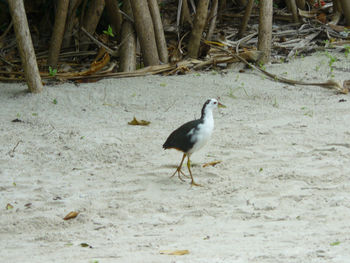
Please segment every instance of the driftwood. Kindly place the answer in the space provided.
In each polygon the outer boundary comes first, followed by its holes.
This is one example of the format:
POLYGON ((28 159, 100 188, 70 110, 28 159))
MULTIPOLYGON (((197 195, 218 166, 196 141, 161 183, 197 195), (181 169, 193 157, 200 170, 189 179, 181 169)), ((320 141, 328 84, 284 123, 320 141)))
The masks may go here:
POLYGON ((303 49, 306 49, 311 41, 321 33, 321 31, 320 31, 313 33, 305 38, 305 39, 296 44, 292 45, 294 46, 290 52, 289 53, 287 57, 288 58, 289 58, 294 55, 296 51, 299 51, 303 49))
POLYGON ((345 80, 342 86, 340 82, 333 80, 329 80, 325 82, 307 82, 295 80, 288 79, 268 72, 261 68, 262 67, 257 67, 246 60, 240 56, 236 54, 235 54, 228 50, 220 47, 215 47, 235 57, 248 66, 256 70, 261 72, 267 76, 271 79, 284 83, 294 85, 315 86, 319 86, 325 88, 330 89, 343 94, 347 94, 349 91, 345 82, 347 82, 345 80))

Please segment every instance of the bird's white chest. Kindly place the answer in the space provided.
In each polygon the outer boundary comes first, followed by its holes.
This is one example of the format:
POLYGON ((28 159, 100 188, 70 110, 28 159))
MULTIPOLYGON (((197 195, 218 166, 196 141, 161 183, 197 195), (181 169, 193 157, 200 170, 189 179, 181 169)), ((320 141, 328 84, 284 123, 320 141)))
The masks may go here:
POLYGON ((212 117, 213 116, 207 116, 210 118, 206 118, 203 123, 199 124, 197 128, 196 129, 192 129, 189 134, 191 135, 191 142, 195 144, 194 145, 192 149, 187 153, 190 154, 200 149, 204 146, 206 145, 210 138, 213 131, 214 125, 214 121, 212 117))

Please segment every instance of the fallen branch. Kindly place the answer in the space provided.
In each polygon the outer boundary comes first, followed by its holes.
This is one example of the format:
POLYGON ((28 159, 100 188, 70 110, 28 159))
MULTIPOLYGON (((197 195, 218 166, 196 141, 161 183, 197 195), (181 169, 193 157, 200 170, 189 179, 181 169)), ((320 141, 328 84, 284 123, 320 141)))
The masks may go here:
POLYGON ((94 43, 100 47, 103 47, 106 51, 107 52, 112 56, 116 56, 118 54, 118 50, 113 50, 111 49, 100 41, 98 40, 94 37, 83 27, 81 27, 82 32, 84 32, 94 43))
POLYGON ((348 88, 343 85, 343 86, 337 81, 333 80, 329 80, 325 82, 307 82, 295 80, 288 79, 268 72, 250 63, 239 55, 235 54, 229 50, 227 50, 223 48, 215 46, 215 48, 219 49, 237 58, 248 66, 256 70, 261 72, 270 78, 283 83, 294 85, 295 85, 318 86, 329 89, 335 90, 340 93, 345 94, 349 92, 348 88))

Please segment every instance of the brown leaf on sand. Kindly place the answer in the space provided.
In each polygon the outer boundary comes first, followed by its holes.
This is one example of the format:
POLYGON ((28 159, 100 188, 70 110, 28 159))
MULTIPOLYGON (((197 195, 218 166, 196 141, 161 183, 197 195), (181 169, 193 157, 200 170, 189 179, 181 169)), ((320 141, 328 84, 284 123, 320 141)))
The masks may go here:
POLYGON ((160 254, 171 255, 182 255, 189 254, 189 250, 163 250, 159 252, 160 254))
POLYGON ((74 218, 77 217, 77 214, 78 216, 79 212, 73 211, 69 212, 63 219, 65 220, 69 220, 74 218))
POLYGON ((213 167, 217 164, 221 163, 223 161, 211 161, 213 162, 206 163, 202 166, 204 167, 213 166, 213 167))
POLYGON ((132 121, 128 122, 129 125, 136 125, 147 126, 151 123, 149 121, 141 120, 137 120, 135 116, 132 121))
POLYGON ((341 93, 346 94, 349 92, 350 88, 350 80, 345 80, 343 83, 343 89, 341 93))

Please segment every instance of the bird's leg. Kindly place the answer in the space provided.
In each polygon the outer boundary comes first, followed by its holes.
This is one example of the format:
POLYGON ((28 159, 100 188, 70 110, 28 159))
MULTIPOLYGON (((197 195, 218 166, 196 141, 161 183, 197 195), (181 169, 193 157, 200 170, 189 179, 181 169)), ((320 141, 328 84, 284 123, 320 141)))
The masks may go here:
POLYGON ((190 167, 190 165, 191 165, 189 156, 186 157, 188 158, 187 165, 191 178, 191 185, 196 186, 201 186, 201 185, 194 182, 194 181, 190 167))
POLYGON ((186 156, 186 154, 184 153, 180 164, 177 168, 173 175, 170 177, 173 177, 177 172, 178 174, 178 178, 182 181, 186 181, 182 179, 180 175, 180 172, 183 176, 187 177, 182 171, 181 169, 182 167, 183 162, 186 156))

